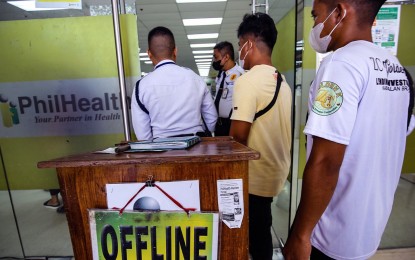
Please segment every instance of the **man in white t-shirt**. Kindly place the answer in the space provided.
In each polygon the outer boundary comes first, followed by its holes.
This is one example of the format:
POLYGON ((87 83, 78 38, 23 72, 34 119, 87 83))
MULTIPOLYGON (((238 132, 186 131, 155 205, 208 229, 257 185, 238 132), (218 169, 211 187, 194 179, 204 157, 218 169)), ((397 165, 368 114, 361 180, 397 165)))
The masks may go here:
POLYGON ((391 211, 395 192, 401 172, 405 148, 409 94, 408 81, 403 68, 396 58, 372 43, 371 27, 378 11, 385 1, 351 0, 314 0, 312 14, 315 24, 310 34, 310 45, 318 52, 335 51, 323 60, 310 90, 309 103, 309 117, 304 131, 307 136, 307 162, 304 172, 301 200, 291 232, 283 251, 286 260, 295 259, 367 259, 375 253, 377 249, 391 211))

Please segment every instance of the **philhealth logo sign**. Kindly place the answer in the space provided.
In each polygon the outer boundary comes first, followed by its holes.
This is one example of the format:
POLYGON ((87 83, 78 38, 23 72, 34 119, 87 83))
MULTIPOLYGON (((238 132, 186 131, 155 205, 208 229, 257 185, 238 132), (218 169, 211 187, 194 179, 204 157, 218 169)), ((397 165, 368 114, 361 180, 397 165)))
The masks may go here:
POLYGON ((17 105, 13 102, 8 100, 8 99, 4 94, 0 94, 0 107, 3 125, 4 127, 8 127, 9 128, 20 123, 19 116, 16 106, 17 105))

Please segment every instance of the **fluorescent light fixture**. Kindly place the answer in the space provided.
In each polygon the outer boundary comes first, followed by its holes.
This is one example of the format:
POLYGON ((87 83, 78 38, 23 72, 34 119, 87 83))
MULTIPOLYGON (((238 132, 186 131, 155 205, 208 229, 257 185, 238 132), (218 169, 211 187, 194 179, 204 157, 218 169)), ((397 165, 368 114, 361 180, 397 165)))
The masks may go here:
POLYGON ((211 59, 196 59, 196 61, 195 59, 196 63, 203 62, 209 62, 213 60, 211 59))
POLYGON ((143 61, 150 61, 150 58, 148 57, 141 57, 140 60, 143 61))
POLYGON ((213 54, 214 52, 214 50, 212 49, 210 50, 202 50, 192 51, 193 54, 213 54))
POLYGON ((187 36, 189 40, 196 39, 213 39, 218 38, 219 33, 210 33, 208 34, 195 34, 187 35, 187 36))
POLYGON ((148 53, 139 53, 140 58, 141 57, 148 56, 148 53))
POLYGON ((210 66, 197 66, 199 70, 200 69, 210 69, 210 66))
POLYGON ((183 19, 183 22, 184 26, 193 26, 210 25, 218 25, 222 23, 223 18, 198 18, 196 19, 183 19))
POLYGON ((212 48, 217 44, 213 43, 200 43, 198 44, 190 44, 190 47, 193 48, 207 48, 212 47, 212 48))
POLYGON ((199 75, 203 77, 207 77, 209 74, 209 69, 198 69, 199 71, 199 75))
POLYGON ((211 65, 211 63, 209 62, 197 62, 196 64, 197 66, 202 65, 211 65))
POLYGON ((228 0, 176 0, 176 3, 194 3, 209 2, 225 2, 228 0))
POLYGON ((152 61, 146 61, 143 63, 148 64, 153 64, 152 61))
POLYGON ((194 57, 195 59, 202 58, 212 58, 212 55, 195 55, 194 57))
POLYGON ((7 3, 8 3, 26 11, 39 11, 54 10, 69 9, 67 8, 36 8, 34 0, 30 0, 32 1, 7 1, 7 3))

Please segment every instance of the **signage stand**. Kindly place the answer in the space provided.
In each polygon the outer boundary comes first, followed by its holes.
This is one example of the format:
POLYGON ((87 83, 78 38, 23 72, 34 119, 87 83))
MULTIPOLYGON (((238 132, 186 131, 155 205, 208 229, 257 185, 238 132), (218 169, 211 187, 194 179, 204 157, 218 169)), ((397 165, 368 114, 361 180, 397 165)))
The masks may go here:
POLYGON ((243 183, 243 197, 245 212, 241 227, 231 229, 221 222, 220 247, 220 259, 248 259, 248 160, 254 160, 259 159, 259 153, 233 140, 229 137, 217 137, 215 138, 203 138, 202 142, 186 150, 175 150, 163 152, 126 153, 118 155, 90 153, 75 155, 37 163, 39 168, 57 168, 57 172, 62 196, 64 201, 75 259, 92 259, 91 237, 89 223, 88 209, 107 209, 105 184, 113 183, 145 182, 150 174, 158 181, 199 180, 200 185, 201 211, 218 211, 217 180, 242 179, 243 183))

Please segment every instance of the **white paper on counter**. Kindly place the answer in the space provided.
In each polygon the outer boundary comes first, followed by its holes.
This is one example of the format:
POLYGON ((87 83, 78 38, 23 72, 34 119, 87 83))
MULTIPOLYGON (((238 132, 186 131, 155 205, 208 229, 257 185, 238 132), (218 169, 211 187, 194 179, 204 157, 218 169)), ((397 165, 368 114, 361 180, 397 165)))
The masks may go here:
POLYGON ((243 188, 243 183, 242 179, 229 179, 225 180, 218 180, 217 182, 218 200, 219 210, 222 214, 222 221, 230 228, 240 228, 241 226, 244 214, 243 188))

